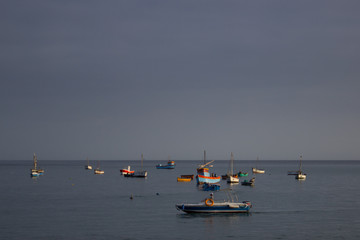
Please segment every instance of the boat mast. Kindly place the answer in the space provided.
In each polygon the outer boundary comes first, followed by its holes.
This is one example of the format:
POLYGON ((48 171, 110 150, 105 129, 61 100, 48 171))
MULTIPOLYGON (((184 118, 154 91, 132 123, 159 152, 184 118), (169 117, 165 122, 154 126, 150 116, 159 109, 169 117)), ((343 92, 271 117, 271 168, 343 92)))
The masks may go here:
POLYGON ((231 177, 233 174, 233 163, 234 161, 233 152, 231 152, 231 177))
POLYGON ((206 150, 204 150, 204 164, 206 164, 206 150))
POLYGON ((34 169, 37 169, 37 158, 35 152, 33 156, 34 165, 34 169))
POLYGON ((302 163, 302 155, 300 155, 300 160, 299 173, 301 173, 302 163))
POLYGON ((143 152, 141 155, 141 172, 143 169, 143 152))

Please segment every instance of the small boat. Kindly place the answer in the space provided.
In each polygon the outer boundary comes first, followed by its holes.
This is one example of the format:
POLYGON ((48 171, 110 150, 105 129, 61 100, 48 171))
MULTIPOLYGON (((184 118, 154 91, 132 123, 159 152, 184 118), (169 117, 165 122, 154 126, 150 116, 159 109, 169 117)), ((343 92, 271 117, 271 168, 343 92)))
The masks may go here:
POLYGON ((123 175, 134 173, 135 171, 130 170, 130 166, 128 166, 127 169, 123 168, 125 169, 120 169, 120 173, 123 175))
POLYGON ((300 155, 300 164, 298 172, 295 176, 295 179, 300 180, 306 180, 306 174, 302 172, 302 155, 300 155))
POLYGON ((191 175, 181 175, 181 178, 189 178, 194 179, 194 175, 193 174, 191 175))
POLYGON ((33 157, 33 168, 30 169, 30 173, 31 177, 36 177, 42 175, 43 175, 44 171, 45 170, 41 169, 38 167, 37 158, 36 154, 34 152, 33 157))
POLYGON ((257 168, 259 158, 257 156, 257 163, 255 168, 252 168, 252 172, 256 174, 264 174, 265 172, 265 170, 257 168))
POLYGON ((245 180, 241 182, 241 185, 250 186, 254 186, 255 182, 255 177, 254 177, 249 180, 250 181, 245 180))
POLYGON ((174 169, 175 167, 175 161, 172 161, 169 159, 166 165, 159 164, 157 165, 156 166, 157 169, 174 169))
POLYGON ((177 182, 188 182, 192 181, 192 178, 182 177, 178 177, 177 180, 177 182))
POLYGON ((85 169, 88 170, 92 170, 92 166, 89 164, 89 160, 87 157, 87 165, 85 165, 85 169))
POLYGON ((205 191, 216 191, 220 190, 220 184, 215 184, 205 183, 202 185, 202 189, 205 191))
POLYGON ((213 197, 213 194, 210 194, 210 197, 199 203, 191 204, 182 203, 180 204, 176 204, 176 209, 187 213, 247 213, 249 212, 251 207, 252 207, 251 203, 248 201, 239 202, 227 201, 215 201, 213 197))
POLYGON ((220 176, 216 176, 216 174, 210 174, 209 172, 209 168, 205 167, 210 164, 215 161, 214 160, 210 162, 206 163, 206 151, 204 151, 204 164, 199 166, 197 169, 197 173, 198 173, 196 177, 197 181, 198 184, 209 183, 216 183, 220 182, 221 177, 220 176))
POLYGON ((238 176, 234 175, 233 172, 233 164, 234 160, 233 153, 231 152, 230 169, 230 175, 227 180, 228 183, 239 183, 239 179, 238 176))
POLYGON ((241 177, 248 176, 248 173, 246 173, 239 171, 237 174, 238 177, 241 177))
POLYGON ((104 174, 104 171, 100 169, 100 164, 98 160, 97 168, 95 169, 94 170, 94 174, 104 174))
POLYGON ((143 154, 141 154, 141 170, 139 171, 134 172, 136 171, 132 172, 134 173, 124 174, 125 178, 126 177, 143 178, 146 178, 147 176, 147 171, 143 170, 143 154))

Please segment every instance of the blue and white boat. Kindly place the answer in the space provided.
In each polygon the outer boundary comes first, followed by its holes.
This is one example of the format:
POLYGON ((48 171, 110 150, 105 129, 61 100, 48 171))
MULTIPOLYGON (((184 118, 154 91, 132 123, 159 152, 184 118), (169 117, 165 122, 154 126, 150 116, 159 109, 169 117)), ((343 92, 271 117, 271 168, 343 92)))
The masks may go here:
POLYGON ((187 213, 249 213, 250 210, 252 206, 250 202, 249 201, 237 202, 224 201, 222 202, 218 201, 214 201, 213 196, 214 195, 210 195, 210 197, 199 203, 191 204, 182 203, 180 204, 176 204, 176 209, 187 213))
POLYGON ((174 169, 175 167, 175 161, 168 160, 167 164, 165 165, 160 164, 156 165, 156 168, 159 169, 174 169))
POLYGON ((210 174, 209 169, 207 166, 213 162, 215 161, 213 161, 206 163, 206 151, 204 151, 204 164, 199 166, 197 169, 197 173, 198 173, 196 177, 197 183, 198 184, 210 183, 211 184, 219 183, 221 179, 221 177, 213 173, 210 174))

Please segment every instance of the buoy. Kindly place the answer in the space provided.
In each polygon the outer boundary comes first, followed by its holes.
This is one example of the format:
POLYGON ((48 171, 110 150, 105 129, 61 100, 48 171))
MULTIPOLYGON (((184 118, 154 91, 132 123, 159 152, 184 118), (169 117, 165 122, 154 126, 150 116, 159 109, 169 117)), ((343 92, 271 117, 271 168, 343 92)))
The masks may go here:
POLYGON ((133 199, 133 195, 131 193, 130 199, 132 200, 133 199))
POLYGON ((159 193, 156 193, 156 195, 159 195, 159 193))

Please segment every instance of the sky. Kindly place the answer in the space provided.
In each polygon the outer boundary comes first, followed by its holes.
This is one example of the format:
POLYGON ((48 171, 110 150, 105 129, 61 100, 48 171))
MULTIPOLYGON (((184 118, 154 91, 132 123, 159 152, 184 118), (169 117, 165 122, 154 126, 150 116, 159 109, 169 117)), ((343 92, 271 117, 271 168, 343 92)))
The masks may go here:
POLYGON ((139 160, 142 152, 147 160, 167 160, 168 156, 175 160, 201 160, 206 149, 208 159, 229 160, 231 151, 237 160, 287 160, 298 159, 301 153, 304 160, 360 160, 360 1, 335 1, 223 0, 139 1, 135 0, 111 1, 21 1, 5 0, 0 2, 0 160, 31 160, 34 152, 43 160, 79 160, 83 159, 126 160, 139 160))

